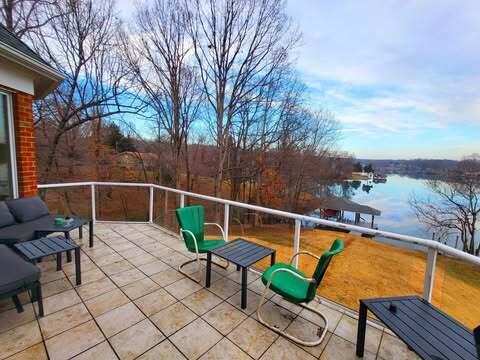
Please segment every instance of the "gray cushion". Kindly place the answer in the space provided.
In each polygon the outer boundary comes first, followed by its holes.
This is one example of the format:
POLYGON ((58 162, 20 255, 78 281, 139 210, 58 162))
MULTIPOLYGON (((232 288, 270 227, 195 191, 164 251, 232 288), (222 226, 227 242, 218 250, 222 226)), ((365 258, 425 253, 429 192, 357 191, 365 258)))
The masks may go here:
POLYGON ((15 224, 15 220, 9 209, 5 203, 6 202, 0 202, 0 227, 2 227, 10 225, 15 224))
POLYGON ((35 237, 35 229, 30 221, 26 223, 16 223, 16 224, 0 228, 0 244, 8 244, 10 245, 19 242, 33 240, 35 237))
POLYGON ((49 214, 48 208, 41 198, 37 196, 31 197, 11 200, 7 200, 6 203, 17 222, 23 223, 29 221, 33 220, 45 215, 49 214))
POLYGON ((5 294, 16 291, 29 286, 40 279, 40 270, 33 264, 25 260, 18 254, 8 247, 4 245, 0 245, 0 294, 5 294))

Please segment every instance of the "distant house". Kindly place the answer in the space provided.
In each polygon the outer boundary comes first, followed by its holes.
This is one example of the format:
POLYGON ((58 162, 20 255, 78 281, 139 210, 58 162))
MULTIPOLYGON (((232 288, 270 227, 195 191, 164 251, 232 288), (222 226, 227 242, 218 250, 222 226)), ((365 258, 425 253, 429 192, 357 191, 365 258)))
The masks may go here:
POLYGON ((151 170, 155 168, 158 162, 158 157, 155 153, 137 152, 126 151, 121 153, 116 156, 117 164, 130 170, 151 170))
POLYGON ((44 97, 62 81, 63 76, 42 59, 39 55, 32 50, 22 41, 0 24, 0 200, 11 198, 36 195, 37 191, 37 176, 36 157, 32 108, 32 100, 44 97))

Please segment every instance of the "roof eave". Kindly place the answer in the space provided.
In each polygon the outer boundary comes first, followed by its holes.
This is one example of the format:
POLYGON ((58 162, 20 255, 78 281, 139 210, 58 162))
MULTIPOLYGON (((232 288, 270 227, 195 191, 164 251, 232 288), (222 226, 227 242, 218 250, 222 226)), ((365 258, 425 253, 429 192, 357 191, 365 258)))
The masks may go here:
POLYGON ((4 43, 0 43, 0 55, 17 64, 26 68, 36 74, 41 80, 42 86, 35 86, 35 92, 34 97, 39 98, 43 97, 53 90, 64 78, 64 77, 61 73, 49 66, 20 52, 14 48, 4 43))

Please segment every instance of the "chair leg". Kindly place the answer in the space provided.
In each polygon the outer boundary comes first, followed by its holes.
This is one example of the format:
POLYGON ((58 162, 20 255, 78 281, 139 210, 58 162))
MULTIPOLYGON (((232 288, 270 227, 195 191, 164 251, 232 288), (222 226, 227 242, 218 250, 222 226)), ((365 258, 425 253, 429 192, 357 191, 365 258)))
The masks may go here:
POLYGON ((41 283, 37 281, 36 288, 37 302, 39 310, 39 316, 42 317, 44 316, 43 299, 42 294, 41 283))
POLYGON ((12 298, 12 300, 18 313, 22 313, 24 310, 22 305, 17 295, 13 295, 12 298))
POLYGON ((258 321, 273 331, 301 345, 311 347, 319 345, 323 341, 326 334, 328 330, 328 321, 326 317, 321 313, 305 304, 297 304, 310 311, 318 315, 322 318, 325 323, 325 325, 321 333, 318 335, 320 339, 313 341, 306 341, 293 336, 285 331, 280 330, 279 328, 268 323, 262 318, 261 313, 261 309, 265 302, 266 294, 269 289, 267 286, 260 300, 257 310, 257 317, 258 321))
MULTIPOLYGON (((200 265, 200 261, 207 261, 207 259, 198 257, 198 258, 187 261, 178 266, 178 270, 180 273, 192 280, 200 284, 201 280, 196 279, 190 274, 186 273, 183 269, 183 267, 191 263, 198 262, 198 265, 196 273, 200 272, 201 268, 200 265)), ((229 265, 229 263, 227 260, 227 264, 224 266, 212 260, 212 264, 214 264, 219 267, 223 269, 227 269, 229 265)))

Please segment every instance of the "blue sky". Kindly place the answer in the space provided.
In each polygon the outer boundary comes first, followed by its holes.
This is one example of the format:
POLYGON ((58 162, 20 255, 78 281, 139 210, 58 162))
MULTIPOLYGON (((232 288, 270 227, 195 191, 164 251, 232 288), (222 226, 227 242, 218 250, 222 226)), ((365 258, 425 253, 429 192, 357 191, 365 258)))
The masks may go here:
POLYGON ((296 54, 298 71, 310 89, 311 105, 325 107, 332 111, 343 126, 342 149, 352 152, 359 158, 457 158, 479 151, 480 117, 480 1, 407 0, 349 1, 290 0, 288 4, 288 12, 295 19, 303 33, 303 41, 296 54))
MULTIPOLYGON (((308 86, 310 106, 325 108, 333 112, 343 128, 340 148, 360 158, 441 158, 458 159, 465 155, 480 151, 479 141, 480 127, 480 1, 476 0, 337 0, 288 0, 286 9, 304 35, 295 55, 298 72, 308 86)), ((119 4, 123 14, 131 14, 132 2, 120 0, 119 4)))

